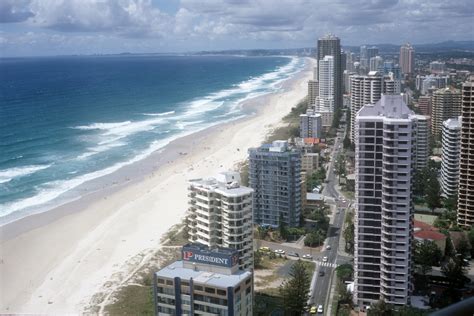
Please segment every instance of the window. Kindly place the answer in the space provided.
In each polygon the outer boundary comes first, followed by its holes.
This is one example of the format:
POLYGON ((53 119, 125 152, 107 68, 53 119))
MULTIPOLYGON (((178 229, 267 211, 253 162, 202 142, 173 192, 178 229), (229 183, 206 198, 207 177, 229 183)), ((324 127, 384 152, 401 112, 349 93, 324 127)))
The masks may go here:
POLYGON ((172 286, 173 285, 173 281, 169 280, 166 280, 166 285, 171 285, 172 286))
POLYGON ((213 288, 206 287, 205 290, 206 293, 210 293, 214 294, 215 293, 215 289, 213 288))
POLYGON ((217 289, 217 294, 219 295, 226 296, 226 291, 221 289, 217 289))
POLYGON ((165 280, 164 279, 160 279, 160 277, 157 281, 158 284, 164 284, 165 282, 165 280))
POLYGON ((235 288, 234 293, 236 293, 240 291, 240 286, 239 286, 235 288))
POLYGON ((203 291, 203 287, 198 285, 195 285, 194 288, 194 290, 199 291, 203 291))

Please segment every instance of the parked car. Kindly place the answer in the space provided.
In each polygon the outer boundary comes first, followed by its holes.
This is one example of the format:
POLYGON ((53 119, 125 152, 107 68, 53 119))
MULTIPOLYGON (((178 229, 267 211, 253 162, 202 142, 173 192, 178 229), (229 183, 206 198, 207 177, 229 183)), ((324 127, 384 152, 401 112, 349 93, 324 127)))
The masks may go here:
POLYGON ((327 245, 326 248, 326 250, 331 250, 331 246, 329 245, 327 245))
POLYGON ((299 257, 299 254, 295 252, 290 252, 286 255, 288 256, 295 257, 299 257))
POLYGON ((317 309, 316 306, 312 306, 310 310, 310 314, 316 314, 317 313, 317 309))
POLYGON ((318 313, 322 314, 323 312, 323 306, 322 305, 318 305, 317 309, 317 313, 318 313))
POLYGON ((259 251, 264 252, 269 252, 272 250, 268 247, 261 247, 260 246, 259 251))
POLYGON ((310 254, 306 254, 301 257, 304 259, 312 260, 313 258, 310 254))
POLYGON ((281 255, 285 254, 285 251, 281 249, 278 249, 274 251, 276 254, 281 254, 281 255))

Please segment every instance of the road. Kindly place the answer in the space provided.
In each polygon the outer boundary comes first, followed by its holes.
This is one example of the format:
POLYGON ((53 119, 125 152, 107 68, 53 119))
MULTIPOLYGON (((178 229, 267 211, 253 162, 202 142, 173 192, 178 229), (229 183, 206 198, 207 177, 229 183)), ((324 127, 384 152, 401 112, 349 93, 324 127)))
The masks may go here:
POLYGON ((335 160, 339 153, 342 147, 342 142, 347 132, 347 125, 344 132, 336 137, 331 155, 331 159, 327 171, 326 184, 322 193, 325 197, 326 202, 331 205, 334 217, 332 223, 329 228, 327 237, 325 241, 323 249, 319 252, 308 247, 298 248, 260 240, 257 241, 257 247, 268 247, 273 250, 282 249, 288 254, 288 252, 295 252, 301 257, 305 254, 311 254, 316 267, 311 286, 309 304, 312 305, 321 305, 325 306, 324 315, 327 308, 326 303, 331 287, 331 276, 335 268, 339 265, 353 261, 351 257, 338 255, 339 240, 344 222, 346 208, 348 205, 347 201, 341 202, 342 198, 336 190, 336 176, 334 170, 335 160), (323 257, 327 257, 327 261, 323 262, 323 257), (320 272, 324 272, 324 276, 320 276, 320 272), (328 245, 331 249, 325 249, 328 245))

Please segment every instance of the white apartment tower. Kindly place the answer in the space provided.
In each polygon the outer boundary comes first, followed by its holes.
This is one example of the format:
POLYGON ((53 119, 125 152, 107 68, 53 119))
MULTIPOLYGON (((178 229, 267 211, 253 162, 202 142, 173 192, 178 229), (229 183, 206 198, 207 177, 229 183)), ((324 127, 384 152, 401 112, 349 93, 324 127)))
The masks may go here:
POLYGON ((417 118, 404 102, 401 95, 382 95, 381 99, 373 105, 366 105, 358 112, 355 122, 356 177, 355 252, 355 273, 354 302, 361 307, 369 305, 381 299, 388 303, 400 306, 408 304, 412 289, 412 259, 411 255, 413 238, 413 203, 411 197, 417 118))
POLYGON ((401 68, 401 69, 404 74, 411 74, 414 72, 415 56, 415 51, 413 47, 408 43, 400 47, 399 63, 401 68))
POLYGON ((442 152, 441 175, 441 196, 446 197, 455 196, 458 192, 459 170, 460 143, 461 137, 461 117, 449 119, 443 122, 442 139, 442 152))
POLYGON ((317 99, 316 106, 316 112, 323 112, 327 111, 334 112, 334 56, 325 56, 323 59, 319 60, 319 65, 318 69, 319 73, 319 95, 317 99))
POLYGON ((396 85, 385 82, 393 82, 393 81, 380 75, 380 73, 374 71, 365 76, 356 75, 351 77, 351 116, 351 126, 350 131, 351 141, 354 142, 354 124, 357 113, 364 105, 373 104, 379 100, 382 94, 394 94, 396 85))
POLYGON ((190 180, 188 189, 189 193, 189 213, 187 222, 190 242, 205 245, 212 249, 217 247, 221 247, 235 249, 239 250, 239 269, 247 269, 251 267, 253 261, 252 246, 253 241, 252 236, 252 207, 253 189, 246 187, 240 185, 240 176, 238 172, 222 172, 215 178, 190 180))

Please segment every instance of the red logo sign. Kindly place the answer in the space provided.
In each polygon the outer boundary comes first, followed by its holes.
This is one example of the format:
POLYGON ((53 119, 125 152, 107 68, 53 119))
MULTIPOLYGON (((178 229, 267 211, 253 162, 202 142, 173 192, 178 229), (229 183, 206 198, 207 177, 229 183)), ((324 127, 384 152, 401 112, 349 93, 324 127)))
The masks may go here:
POLYGON ((189 261, 189 259, 193 256, 193 252, 189 251, 183 251, 183 260, 185 260, 189 261))

